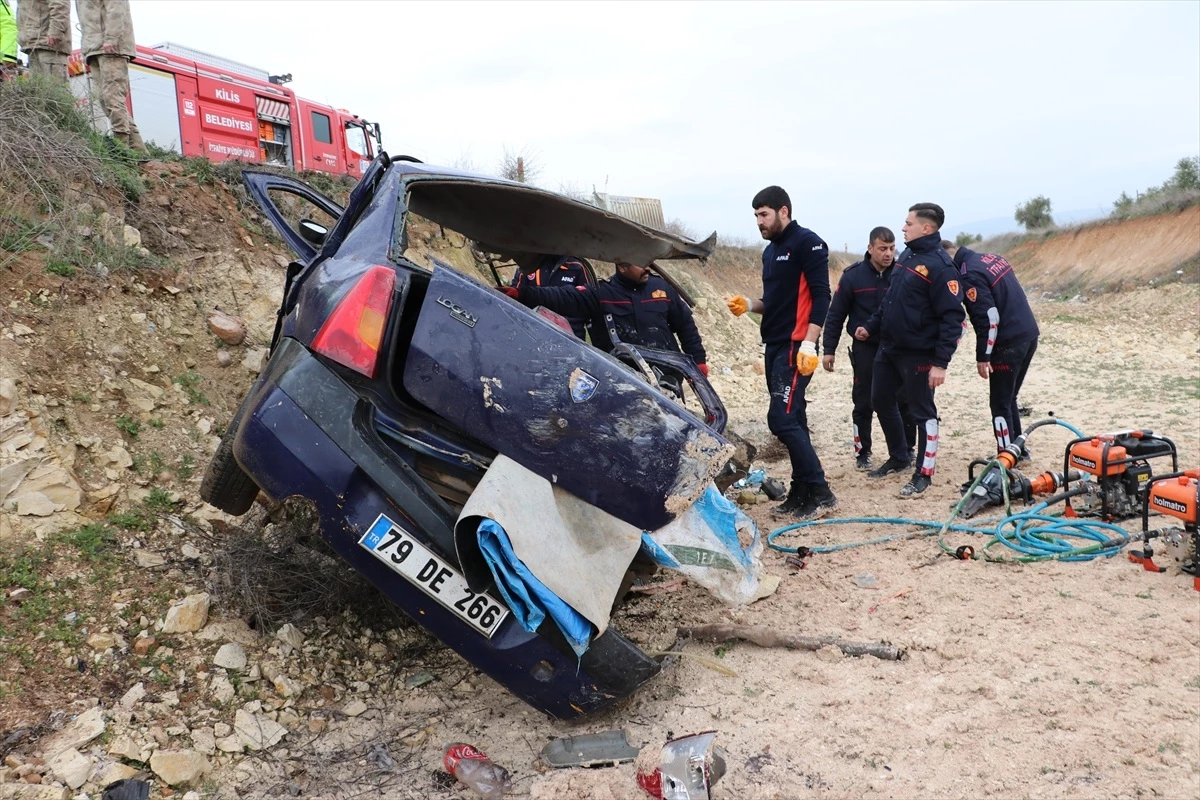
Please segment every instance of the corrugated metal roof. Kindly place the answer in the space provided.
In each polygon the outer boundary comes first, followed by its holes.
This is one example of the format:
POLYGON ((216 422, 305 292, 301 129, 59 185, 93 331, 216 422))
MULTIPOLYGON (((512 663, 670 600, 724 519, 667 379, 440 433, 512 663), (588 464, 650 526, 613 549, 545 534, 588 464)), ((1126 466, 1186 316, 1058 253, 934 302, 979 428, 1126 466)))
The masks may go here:
POLYGON ((658 230, 664 230, 665 222, 661 201, 654 198, 623 196, 594 192, 594 205, 628 219, 658 230))
POLYGON ((164 42, 150 46, 153 49, 174 54, 217 68, 256 78, 265 82, 269 80, 269 75, 268 71, 239 62, 175 43, 169 42, 164 42))

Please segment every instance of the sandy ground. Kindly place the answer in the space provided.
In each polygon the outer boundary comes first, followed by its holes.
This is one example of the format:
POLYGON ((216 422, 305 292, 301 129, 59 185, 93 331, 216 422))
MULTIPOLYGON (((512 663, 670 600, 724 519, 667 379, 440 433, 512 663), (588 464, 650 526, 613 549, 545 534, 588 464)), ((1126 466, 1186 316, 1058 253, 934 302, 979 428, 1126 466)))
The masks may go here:
MULTIPOLYGON (((727 677, 689 658, 677 661, 627 703, 601 716, 572 725, 550 722, 482 676, 472 677, 473 693, 447 695, 417 762, 436 766, 442 740, 470 741, 515 772, 515 794, 543 798, 636 798, 632 766, 539 773, 537 753, 551 737, 624 727, 634 745, 658 745, 670 736, 715 729, 731 769, 713 791, 714 798, 887 797, 1200 797, 1200 595, 1179 571, 1151 575, 1122 557, 1081 563, 997 564, 940 558, 934 540, 923 538, 814 556, 802 571, 787 567, 781 553, 767 552, 763 570, 783 579, 777 594, 747 608, 726 609, 695 588, 633 600, 619 627, 642 645, 661 646, 678 625, 728 621, 806 634, 837 634, 853 640, 888 640, 908 650, 903 662, 844 657, 832 649, 808 652, 690 643, 685 652, 713 659, 738 674, 727 677), (870 573, 877 584, 859 589, 855 577, 870 573)), ((1037 303, 1045 335, 1022 401, 1035 408, 1034 419, 1053 413, 1090 433, 1142 426, 1175 438, 1186 466, 1200 459, 1195 288, 1190 287, 1110 296, 1084 303, 1037 303), (1128 320, 1131 308, 1155 329, 1128 320)), ((959 358, 939 399, 945 434, 935 486, 918 501, 899 500, 900 477, 873 482, 852 470, 849 443, 849 379, 844 364, 814 381, 812 421, 816 442, 841 503, 836 516, 891 515, 943 520, 970 459, 990 453, 985 383, 959 358)), ((741 368, 716 381, 739 427, 753 433, 761 428, 760 378, 741 368)), ((416 697, 360 724, 362 737, 427 717, 428 698, 416 697)), ((878 525, 854 525, 785 538, 791 544, 848 542, 905 530, 878 525)), ((1031 442, 1038 471, 1060 466, 1066 429, 1036 431, 1031 442)), ((432 784, 390 788, 396 797, 468 797, 466 790, 432 784)), ((779 525, 765 504, 750 510, 764 533, 779 525)), ((985 538, 963 534, 950 540, 982 547, 985 538)))
MULTIPOLYGON (((729 677, 687 657, 677 660, 630 700, 603 715, 571 725, 549 721, 447 651, 377 664, 387 673, 358 692, 370 710, 310 736, 295 729, 285 748, 219 766, 205 792, 236 785, 244 796, 281 794, 288 762, 301 758, 320 786, 339 785, 338 797, 470 798, 440 772, 442 741, 469 741, 514 772, 514 795, 541 798, 640 798, 631 766, 546 772, 535 764, 543 744, 557 736, 625 728, 632 744, 657 748, 669 736, 716 729, 730 768, 714 791, 714 798, 891 797, 1200 797, 1200 595, 1178 571, 1151 575, 1125 559, 1021 565, 960 562, 940 556, 934 540, 924 538, 817 555, 796 571, 774 550, 764 555, 763 570, 782 579, 776 594, 747 608, 726 608, 693 586, 632 600, 616 624, 646 648, 662 647, 680 625, 728 622, 771 626, 782 631, 894 642, 909 653, 903 662, 843 658, 837 651, 804 652, 691 643, 684 650, 737 672, 729 677), (382 741, 407 767, 381 783, 359 780, 370 768, 356 743, 382 741), (409 689, 406 680, 428 670, 438 681, 409 689), (870 573, 874 587, 859 589, 855 577, 870 573)), ((39 429, 55 450, 94 431, 152 463, 156 448, 170 466, 191 453, 202 471, 216 428, 226 423, 251 378, 238 364, 249 347, 265 345, 286 259, 236 229, 245 252, 224 241, 192 247, 189 269, 166 286, 97 287, 89 298, 75 298, 51 278, 5 278, 6 325, 28 324, 31 332, 5 341, 4 373, 19 379, 19 404, 37 402, 39 429), (203 319, 216 306, 248 320, 252 338, 230 373, 219 367, 203 319), (118 387, 132 374, 173 392, 154 414, 166 427, 130 410, 118 387), (191 369, 200 375, 206 402, 189 405, 178 377, 191 369), (144 421, 140 441, 122 437, 113 420, 125 413, 144 421)), ((1052 413, 1089 433, 1148 427, 1177 441, 1183 466, 1200 466, 1200 289, 1180 285, 1102 296, 1086 302, 1035 301, 1044 336, 1021 400, 1038 420, 1052 413)), ((850 435, 850 375, 843 351, 834 374, 820 373, 809 389, 811 429, 844 517, 879 516, 942 520, 971 460, 993 452, 985 385, 975 374, 969 332, 938 396, 943 436, 935 485, 918 501, 896 496, 904 476, 873 482, 854 471, 850 435)), ((712 292, 701 298, 700 327, 709 339, 714 384, 728 407, 732 426, 761 445, 769 442, 755 332, 749 319, 731 319, 712 292)), ((822 528, 781 539, 790 545, 850 542, 905 530, 880 524, 822 528)), ((1066 429, 1048 427, 1030 440, 1036 471, 1061 468, 1066 429)), ((68 459, 90 493, 107 484, 105 461, 73 456, 68 459)), ((195 509, 199 474, 155 479, 195 509)), ((749 509, 764 534, 781 524, 764 504, 749 509)), ((303 714, 320 704, 306 694, 294 706, 303 714)), ((950 540, 982 547, 985 539, 964 534, 950 540)), ((768 471, 786 480, 785 464, 768 460, 768 471)), ((121 475, 132 501, 139 480, 121 475)), ((347 655, 328 666, 362 665, 347 655)), ((69 686, 46 687, 61 694, 65 709, 69 686)), ((137 675, 111 688, 118 697, 137 675)), ((382 632, 358 631, 364 643, 382 632)))

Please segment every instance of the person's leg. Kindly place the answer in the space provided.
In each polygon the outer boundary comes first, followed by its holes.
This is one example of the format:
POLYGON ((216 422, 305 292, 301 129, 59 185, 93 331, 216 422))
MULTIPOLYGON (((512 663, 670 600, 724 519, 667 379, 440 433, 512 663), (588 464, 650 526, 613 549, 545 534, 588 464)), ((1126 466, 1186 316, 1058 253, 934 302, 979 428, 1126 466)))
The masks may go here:
POLYGON ((939 424, 933 389, 929 387, 928 380, 931 366, 929 356, 907 356, 899 360, 898 367, 903 379, 905 396, 916 426, 917 438, 917 456, 913 476, 901 490, 901 495, 905 497, 921 494, 931 483, 936 469, 936 462, 939 445, 939 424))
POLYGON ((768 345, 767 351, 770 404, 767 421, 769 429, 784 445, 788 451, 791 464, 793 495, 812 495, 814 491, 821 490, 822 497, 828 490, 822 466, 813 448, 807 426, 805 390, 812 376, 802 376, 794 369, 794 351, 798 345, 794 344, 768 345))
POLYGON ((1036 338, 1029 342, 1027 349, 1016 374, 1011 406, 1011 428, 1013 437, 1020 436, 1023 430, 1018 407, 1018 397, 1038 345, 1036 338))
POLYGON ((1016 399, 1020 384, 1028 367, 1027 355, 1033 342, 997 348, 991 360, 992 372, 989 381, 989 404, 992 417, 993 428, 998 450, 1004 449, 1020 434, 1021 428, 1016 399))
POLYGON ((128 62, 123 56, 102 54, 94 57, 100 66, 100 90, 102 106, 112 125, 114 136, 135 149, 144 149, 144 145, 127 104, 129 89, 128 62))
POLYGON ((897 361, 890 353, 880 349, 874 362, 872 384, 872 405, 880 423, 888 449, 888 461, 868 474, 869 477, 882 477, 908 468, 909 464, 904 424, 898 407, 897 396, 903 385, 897 361))
POLYGON ((860 469, 868 466, 872 452, 872 418, 871 391, 875 357, 878 350, 877 346, 855 341, 850 348, 850 356, 853 376, 852 391, 852 418, 856 461, 860 469))

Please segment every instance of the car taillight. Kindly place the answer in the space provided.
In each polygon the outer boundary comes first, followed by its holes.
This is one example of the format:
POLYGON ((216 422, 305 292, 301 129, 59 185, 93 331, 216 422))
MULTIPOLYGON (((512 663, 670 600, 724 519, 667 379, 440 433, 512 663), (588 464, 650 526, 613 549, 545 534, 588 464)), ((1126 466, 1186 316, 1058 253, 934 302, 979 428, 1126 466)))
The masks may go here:
POLYGON ((377 358, 393 296, 395 273, 389 267, 375 266, 368 270, 337 306, 315 337, 312 346, 315 351, 372 379, 377 371, 377 358))

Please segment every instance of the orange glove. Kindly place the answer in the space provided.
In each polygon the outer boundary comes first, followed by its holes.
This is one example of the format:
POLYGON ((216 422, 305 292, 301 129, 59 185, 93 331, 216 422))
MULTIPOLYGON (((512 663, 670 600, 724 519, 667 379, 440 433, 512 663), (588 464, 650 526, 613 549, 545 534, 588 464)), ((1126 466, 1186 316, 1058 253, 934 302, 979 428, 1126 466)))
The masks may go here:
POLYGON ((498 291, 513 299, 519 299, 520 291, 515 287, 507 286, 509 287, 496 287, 498 291))
POLYGON ((796 355, 795 362, 796 371, 803 376, 810 376, 816 371, 819 361, 815 345, 813 342, 804 341, 801 345, 796 355))
POLYGON ((750 306, 750 300, 743 296, 734 296, 727 299, 727 306, 732 314, 736 316, 741 316, 749 310, 750 306))
POLYGON ((696 365, 699 372, 707 378, 709 375, 709 371, 706 363, 700 363, 696 365))

